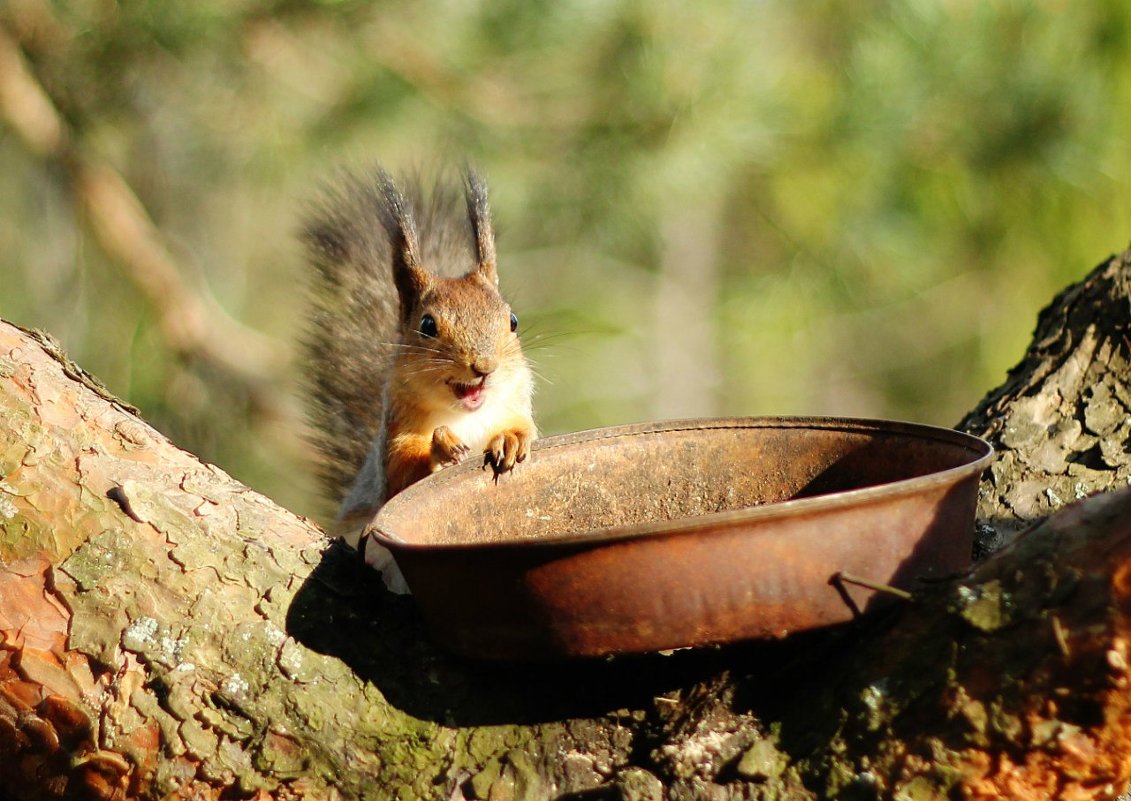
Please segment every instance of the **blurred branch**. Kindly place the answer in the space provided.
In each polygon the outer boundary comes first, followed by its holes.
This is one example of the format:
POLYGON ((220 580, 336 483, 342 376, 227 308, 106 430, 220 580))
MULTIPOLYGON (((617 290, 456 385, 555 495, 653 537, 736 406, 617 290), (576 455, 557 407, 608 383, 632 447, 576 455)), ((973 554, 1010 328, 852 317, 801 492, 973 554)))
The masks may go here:
POLYGON ((667 202, 661 218, 662 248, 654 302, 653 327, 656 384, 653 392, 652 413, 658 418, 717 415, 717 393, 722 372, 712 312, 719 295, 718 233, 722 211, 721 192, 714 192, 693 204, 678 196, 667 202))
POLYGON ((0 114, 24 143, 27 148, 41 158, 56 155, 68 147, 65 128, 51 101, 29 70, 17 46, 4 29, 0 26, 0 114))
POLYGON ((124 271, 156 311, 160 330, 167 344, 178 353, 209 363, 242 382, 258 409, 278 410, 273 386, 287 355, 284 346, 234 321, 206 294, 195 290, 184 280, 157 227, 125 179, 112 166, 84 154, 49 96, 28 65, 17 43, 0 25, 0 117, 16 133, 27 149, 40 158, 59 161, 67 168, 73 194, 85 214, 85 219, 99 245, 124 271))

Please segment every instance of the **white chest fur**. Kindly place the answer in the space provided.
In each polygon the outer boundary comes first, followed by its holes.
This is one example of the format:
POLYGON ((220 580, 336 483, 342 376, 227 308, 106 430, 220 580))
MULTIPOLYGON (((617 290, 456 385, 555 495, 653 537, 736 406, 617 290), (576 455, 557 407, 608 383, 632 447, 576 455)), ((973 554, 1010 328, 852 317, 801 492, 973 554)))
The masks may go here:
POLYGON ((531 415, 531 386, 528 376, 489 387, 483 405, 474 411, 452 408, 437 412, 433 421, 435 427, 445 424, 473 453, 482 453, 491 439, 502 430, 513 425, 517 417, 529 419, 531 415))

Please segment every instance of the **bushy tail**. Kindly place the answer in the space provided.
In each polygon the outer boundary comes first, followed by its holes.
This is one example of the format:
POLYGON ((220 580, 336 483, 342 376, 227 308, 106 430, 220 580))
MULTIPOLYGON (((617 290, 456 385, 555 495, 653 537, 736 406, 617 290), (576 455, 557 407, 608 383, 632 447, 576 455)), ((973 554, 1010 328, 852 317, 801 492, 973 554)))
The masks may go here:
POLYGON ((308 214, 301 233, 312 269, 308 325, 303 344, 307 363, 305 392, 314 441, 322 457, 319 473, 328 497, 338 503, 344 496, 366 456, 382 418, 383 387, 393 356, 393 343, 397 341, 399 303, 390 272, 391 250, 385 226, 385 202, 377 182, 346 174, 333 189, 326 189, 315 208, 308 214))

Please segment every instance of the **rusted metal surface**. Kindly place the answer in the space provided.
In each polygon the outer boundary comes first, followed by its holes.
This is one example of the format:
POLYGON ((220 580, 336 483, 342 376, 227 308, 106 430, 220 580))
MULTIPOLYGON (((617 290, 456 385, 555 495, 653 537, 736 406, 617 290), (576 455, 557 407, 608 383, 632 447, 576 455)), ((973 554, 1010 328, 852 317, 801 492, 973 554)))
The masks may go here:
POLYGON ((890 599, 887 594, 839 577, 843 574, 911 591, 920 579, 953 573, 969 564, 978 478, 992 454, 985 441, 950 430, 897 422, 823 418, 738 418, 669 422, 602 429, 541 440, 528 463, 499 479, 469 463, 440 472, 395 497, 371 523, 374 539, 392 550, 436 639, 454 651, 481 658, 533 659, 646 651, 768 637, 846 621, 890 599))

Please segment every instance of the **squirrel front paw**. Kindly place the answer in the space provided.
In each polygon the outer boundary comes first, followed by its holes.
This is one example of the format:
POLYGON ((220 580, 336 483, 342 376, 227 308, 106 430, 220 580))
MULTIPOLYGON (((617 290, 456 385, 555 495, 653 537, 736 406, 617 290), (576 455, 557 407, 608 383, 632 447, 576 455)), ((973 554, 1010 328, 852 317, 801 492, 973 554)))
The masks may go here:
POLYGON ((531 445, 534 439, 532 432, 525 429, 517 428, 502 431, 496 434, 489 442, 484 452, 484 468, 490 466, 494 472, 496 478, 503 473, 512 470, 516 464, 525 460, 529 454, 531 445))
POLYGON ((446 426, 440 426, 433 430, 431 445, 431 468, 433 472, 445 466, 457 464, 470 452, 470 448, 446 426))

